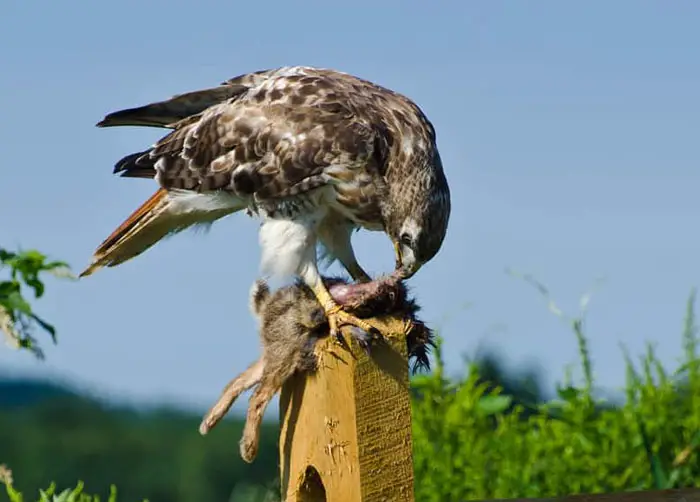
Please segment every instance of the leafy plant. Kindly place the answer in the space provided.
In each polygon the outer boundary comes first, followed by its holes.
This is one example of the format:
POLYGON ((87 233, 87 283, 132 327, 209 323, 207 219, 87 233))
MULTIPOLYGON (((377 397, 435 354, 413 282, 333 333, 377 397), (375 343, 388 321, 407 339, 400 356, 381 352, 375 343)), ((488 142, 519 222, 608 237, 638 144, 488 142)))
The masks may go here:
POLYGON ((432 374, 419 376, 412 381, 414 398, 412 407, 416 500, 427 501, 554 497, 580 493, 606 493, 632 490, 694 487, 700 478, 700 463, 697 452, 700 441, 700 384, 694 309, 695 291, 690 294, 682 336, 685 358, 679 370, 671 374, 664 369, 650 346, 636 365, 625 350, 623 354, 628 376, 623 400, 614 404, 596 396, 593 368, 584 327, 585 312, 591 296, 584 296, 578 316, 568 318, 550 297, 546 288, 531 277, 524 276, 546 299, 550 311, 566 321, 578 342, 583 379, 577 383, 567 374, 554 399, 526 405, 480 378, 478 363, 470 363, 462 377, 446 378, 442 358, 442 343, 438 343, 432 374))
MULTIPOLYGON (((90 495, 83 492, 84 483, 80 480, 74 489, 66 489, 59 493, 56 493, 56 486, 53 482, 46 490, 39 489, 39 497, 35 502, 100 502, 100 497, 95 495, 90 495)), ((22 494, 14 488, 11 471, 5 465, 0 465, 0 482, 5 485, 10 502, 27 502, 22 494)), ((110 488, 110 493, 107 502, 117 502, 117 489, 113 484, 110 488)))
POLYGON ((27 288, 33 291, 35 299, 41 298, 46 290, 42 277, 45 272, 60 278, 74 278, 66 262, 56 261, 49 261, 45 255, 35 250, 21 251, 16 253, 0 248, 0 271, 8 272, 9 277, 0 281, 0 329, 13 347, 31 350, 38 358, 43 358, 43 353, 39 347, 33 335, 34 328, 38 326, 50 335, 54 343, 56 342, 56 332, 54 327, 34 312, 25 292, 27 288))

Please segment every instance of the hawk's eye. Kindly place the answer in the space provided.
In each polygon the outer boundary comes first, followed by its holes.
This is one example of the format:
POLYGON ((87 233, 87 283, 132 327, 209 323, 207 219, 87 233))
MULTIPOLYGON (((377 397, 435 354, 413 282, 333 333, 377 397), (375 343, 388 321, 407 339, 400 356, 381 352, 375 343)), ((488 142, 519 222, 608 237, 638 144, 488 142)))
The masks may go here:
POLYGON ((412 239, 409 233, 405 233, 401 234, 400 239, 401 244, 402 244, 409 247, 412 245, 412 239))

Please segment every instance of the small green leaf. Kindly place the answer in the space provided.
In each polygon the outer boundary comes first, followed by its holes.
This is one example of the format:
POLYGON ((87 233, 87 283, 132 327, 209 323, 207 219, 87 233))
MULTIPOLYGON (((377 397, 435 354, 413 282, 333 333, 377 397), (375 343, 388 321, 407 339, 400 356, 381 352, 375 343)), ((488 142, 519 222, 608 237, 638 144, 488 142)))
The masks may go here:
POLYGON ((4 263, 8 263, 11 260, 16 256, 16 253, 10 252, 1 248, 0 249, 0 262, 4 263))
POLYGON ((11 293, 20 291, 20 284, 15 281, 4 281, 0 283, 0 301, 10 295, 11 293))
POLYGON ((30 262, 37 262, 41 263, 45 260, 46 256, 37 250, 29 250, 23 251, 15 255, 19 260, 30 262))
POLYGON ((21 294, 17 292, 13 292, 6 298, 2 301, 3 305, 8 309, 12 311, 18 311, 27 315, 31 315, 31 307, 29 303, 23 298, 21 294))
POLYGON ((36 322, 45 330, 49 333, 53 340, 56 344, 56 331, 54 326, 45 321, 35 314, 32 313, 28 315, 36 322))
POLYGON ((117 489, 116 485, 112 484, 110 487, 110 493, 108 502, 117 502, 117 489))
POLYGON ((669 480, 658 455, 653 450, 649 436, 645 424, 637 412, 635 415, 639 430, 650 467, 654 488, 659 490, 669 488, 669 480))
POLYGON ((77 276, 73 274, 69 266, 66 262, 58 261, 54 261, 48 263, 43 266, 43 270, 44 270, 58 278, 64 278, 77 279, 77 276))
POLYGON ((35 297, 40 298, 44 293, 45 289, 44 285, 42 281, 35 277, 25 277, 25 283, 34 290, 35 297))
POLYGON ((512 404, 512 397, 504 395, 487 395, 480 398, 477 404, 477 410, 484 415, 490 415, 502 413, 512 404))
POLYGON ((576 388, 572 386, 567 386, 569 387, 561 388, 562 387, 557 388, 557 393, 560 398, 565 401, 570 402, 577 400, 581 393, 581 390, 576 388))

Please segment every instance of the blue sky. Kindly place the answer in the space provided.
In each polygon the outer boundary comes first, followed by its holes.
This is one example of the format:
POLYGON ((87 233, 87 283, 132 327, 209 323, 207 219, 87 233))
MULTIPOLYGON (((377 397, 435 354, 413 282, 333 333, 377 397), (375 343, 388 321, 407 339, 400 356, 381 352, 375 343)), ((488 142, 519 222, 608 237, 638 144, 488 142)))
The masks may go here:
MULTIPOLYGON (((148 129, 97 129, 93 125, 108 112, 214 84, 242 72, 301 63, 352 72, 404 93, 416 100, 433 121, 454 200, 451 226, 442 252, 411 281, 424 307, 424 318, 443 332, 449 369, 459 370, 462 356, 491 346, 515 366, 535 362, 541 364, 550 383, 562 376, 565 365, 578 361, 575 338, 530 286, 505 274, 506 267, 533 274, 549 286, 562 308, 574 313, 580 297, 600 276, 607 279, 591 301, 587 326, 598 384, 611 389, 624 383, 620 342, 639 354, 647 341, 655 342, 661 359, 671 368, 681 354, 680 335, 685 301, 692 286, 700 284, 699 190, 700 74, 700 3, 688 1, 496 2, 364 2, 182 2, 175 0, 91 2, 37 0, 4 4, 0 25, 0 159, 0 244, 36 248, 82 269, 98 243, 156 188, 152 181, 119 179, 110 173, 115 161, 154 142, 160 131, 148 129)), ((45 375, 74 383, 108 397, 144 402, 172 401, 202 409, 215 399, 225 382, 258 356, 257 328, 247 309, 247 294, 258 270, 257 224, 240 214, 221 221, 207 234, 185 233, 166 241, 133 261, 76 283, 50 282, 48 293, 36 307, 59 328, 60 344, 46 347, 47 360, 41 364, 29 356, 0 348, 0 371, 13 375, 45 375)), ((373 273, 389 270, 394 260, 389 240, 378 234, 360 234, 355 240, 360 261, 373 273)))

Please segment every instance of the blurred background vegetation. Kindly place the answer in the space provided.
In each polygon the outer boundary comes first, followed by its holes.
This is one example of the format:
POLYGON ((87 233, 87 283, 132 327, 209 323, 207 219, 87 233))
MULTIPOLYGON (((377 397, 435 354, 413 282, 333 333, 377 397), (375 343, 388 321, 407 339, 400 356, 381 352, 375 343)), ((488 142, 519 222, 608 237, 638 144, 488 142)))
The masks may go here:
MULTIPOLYGON (((676 339, 684 348, 685 359, 678 368, 669 371, 660 365, 651 348, 639 358, 621 352, 620 363, 627 366, 627 391, 618 399, 605 401, 592 378, 594 358, 588 352, 585 331, 585 305, 578 316, 567 318, 549 300, 550 310, 566 319, 579 343, 583 381, 575 382, 565 374, 556 396, 544 396, 536 371, 508 372, 493 353, 466 362, 463 375, 445 375, 440 344, 432 357, 433 371, 412 378, 416 500, 423 502, 499 498, 560 496, 570 494, 697 486, 700 479, 700 461, 695 448, 700 444, 700 372, 697 331, 694 312, 695 295, 692 291, 686 306, 684 330, 676 339)), ((272 412, 262 432, 259 455, 251 466, 239 459, 237 445, 244 422, 234 415, 216 429, 216 441, 203 440, 197 431, 201 416, 170 408, 146 412, 99 401, 55 383, 8 378, 0 379, 0 465, 0 475, 13 502, 24 492, 26 501, 35 499, 39 490, 54 482, 59 492, 84 481, 84 491, 107 497, 115 484, 120 502, 148 499, 152 502, 257 501, 278 499, 277 425, 272 412)), ((50 261, 38 252, 12 253, 0 250, 5 276, 0 276, 0 320, 13 345, 41 353, 33 331, 38 327, 55 336, 54 328, 32 311, 27 289, 40 297, 44 290, 41 274, 50 273, 69 278, 65 264, 50 261)), ((78 496, 82 486, 71 495, 67 490, 60 500, 94 500, 88 496, 78 496)), ((524 277, 546 296, 546 289, 529 277, 524 277)))

